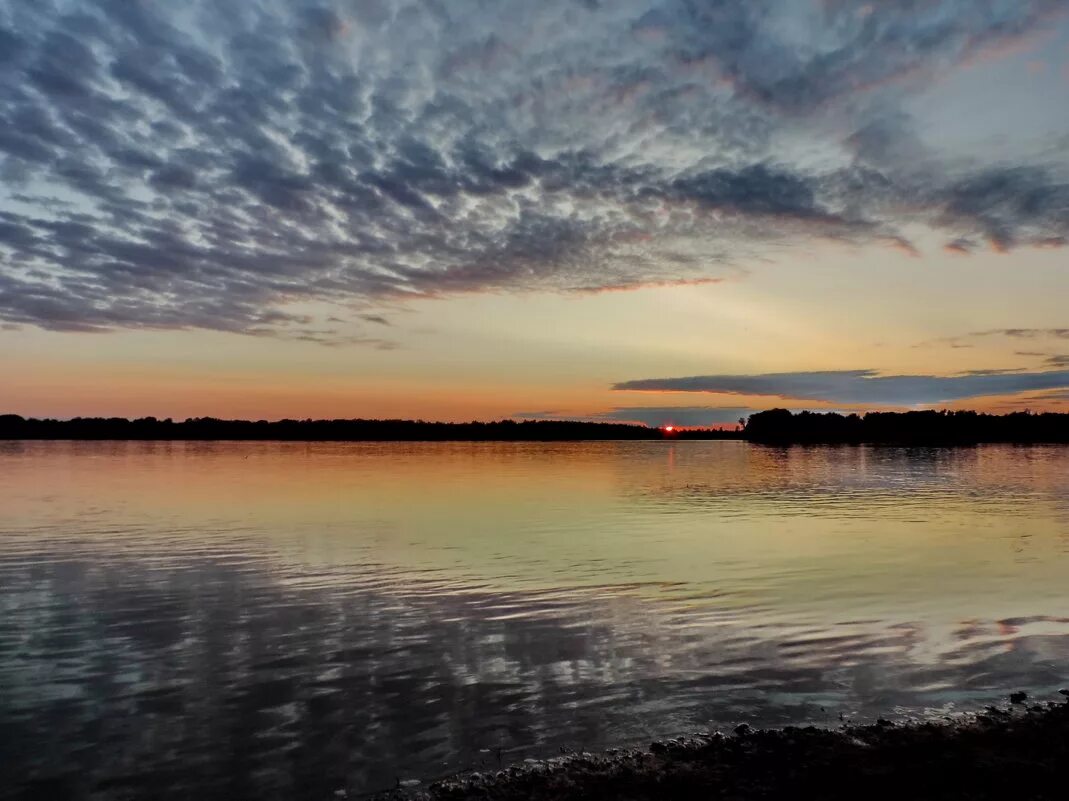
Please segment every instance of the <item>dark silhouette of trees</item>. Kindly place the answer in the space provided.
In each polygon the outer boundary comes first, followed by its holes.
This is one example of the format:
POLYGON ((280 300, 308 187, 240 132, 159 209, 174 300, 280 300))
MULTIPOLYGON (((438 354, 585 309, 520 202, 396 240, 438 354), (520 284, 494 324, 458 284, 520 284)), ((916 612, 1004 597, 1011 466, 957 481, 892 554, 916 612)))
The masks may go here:
MULTIPOLYGON (((254 421, 217 419, 208 417, 192 418, 179 422, 148 417, 131 420, 123 418, 74 418, 70 420, 29 419, 16 415, 0 415, 0 439, 143 440, 271 440, 294 441, 492 441, 552 441, 664 439, 668 436, 663 430, 640 425, 543 420, 448 423, 405 420, 371 420, 359 419, 254 421)), ((676 430, 670 433, 673 439, 738 439, 740 433, 710 429, 676 430)))
POLYGON ((752 414, 748 420, 740 420, 741 430, 701 429, 664 429, 631 424, 540 420, 449 423, 403 420, 372 420, 360 419, 252 421, 202 417, 177 421, 147 417, 135 419, 115 418, 34 419, 13 415, 0 415, 0 440, 27 439, 115 440, 267 440, 300 441, 530 441, 746 439, 758 443, 889 443, 931 445, 972 444, 986 442, 1036 443, 1069 443, 1069 414, 1017 412, 1000 416, 969 411, 870 412, 865 415, 805 412, 775 409, 752 414))
POLYGON ((782 443, 890 443, 932 445, 995 442, 1018 443, 1069 443, 1069 414, 1017 412, 1003 415, 995 415, 969 411, 948 411, 870 412, 863 415, 850 414, 802 412, 794 413, 781 408, 755 413, 748 420, 743 432, 744 438, 753 442, 782 443))

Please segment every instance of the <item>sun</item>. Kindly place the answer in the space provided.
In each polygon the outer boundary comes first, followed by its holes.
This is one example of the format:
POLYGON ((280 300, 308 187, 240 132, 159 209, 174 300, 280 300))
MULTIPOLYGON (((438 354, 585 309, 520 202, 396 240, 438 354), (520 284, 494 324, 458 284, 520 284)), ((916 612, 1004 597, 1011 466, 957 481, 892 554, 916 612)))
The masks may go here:
POLYGON ((666 425, 664 428, 665 431, 670 433, 674 431, 675 427, 671 425, 666 425))

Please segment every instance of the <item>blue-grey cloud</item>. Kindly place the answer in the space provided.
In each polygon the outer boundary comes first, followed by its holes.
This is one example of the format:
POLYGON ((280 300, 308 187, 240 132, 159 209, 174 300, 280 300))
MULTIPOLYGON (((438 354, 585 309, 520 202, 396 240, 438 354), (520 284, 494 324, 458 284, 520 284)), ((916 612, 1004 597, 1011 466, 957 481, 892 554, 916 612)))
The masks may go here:
POLYGON ((384 316, 376 314, 365 313, 357 316, 363 321, 382 326, 389 326, 393 324, 384 316))
MULTIPOLYGON (((976 331, 956 336, 944 337, 923 341, 912 346, 916 348, 935 346, 944 346, 952 348, 973 348, 974 344, 965 340, 996 337, 1015 339, 1044 340, 1060 340, 1069 339, 1069 328, 1050 327, 1052 328, 999 328, 976 331)), ((1045 352, 1029 351, 1015 351, 1016 355, 1025 356, 1044 356, 1051 355, 1045 352)))
POLYGON ((1005 328, 974 332, 968 336, 983 337, 996 335, 1014 338, 1024 338, 1028 339, 1043 338, 1069 339, 1069 328, 1005 328))
POLYGON ((377 325, 377 304, 470 291, 584 291, 716 279, 750 258, 817 237, 911 248, 902 226, 919 221, 937 227, 961 253, 979 246, 1060 245, 1069 237, 1069 182, 1058 164, 907 164, 929 158, 897 100, 936 74, 1050 25, 1066 7, 1060 0, 914 2, 859 4, 834 0, 621 0, 615 3, 340 0, 260 0, 223 4, 197 0, 41 0, 0 5, 0 322, 80 332, 126 328, 200 328, 331 341, 333 328, 308 307, 335 303, 336 315, 377 325), (786 155, 831 107, 846 121, 837 161, 803 163, 786 155))
POLYGON ((695 392, 760 396, 851 404, 921 405, 944 403, 975 397, 1014 394, 1029 391, 1069 388, 1069 370, 1033 371, 978 371, 952 376, 912 375, 881 375, 875 370, 838 371, 791 372, 748 375, 717 375, 631 380, 612 385, 614 390, 648 392, 695 392))

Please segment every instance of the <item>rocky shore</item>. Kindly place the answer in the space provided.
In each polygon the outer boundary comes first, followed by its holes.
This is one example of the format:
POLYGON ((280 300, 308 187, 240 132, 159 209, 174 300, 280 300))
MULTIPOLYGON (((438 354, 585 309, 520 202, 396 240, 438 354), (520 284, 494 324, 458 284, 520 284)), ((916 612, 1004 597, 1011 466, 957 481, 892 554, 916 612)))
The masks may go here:
POLYGON ((378 796, 379 801, 563 801, 573 799, 617 799, 639 801, 658 799, 818 799, 915 800, 922 799, 1069 799, 1069 691, 1063 690, 1061 700, 1031 705, 1021 692, 1011 696, 1011 705, 955 720, 896 725, 886 721, 831 730, 812 727, 757 731, 743 725, 731 733, 708 732, 652 744, 647 750, 617 750, 598 754, 578 753, 547 760, 530 760, 498 771, 460 775, 424 786, 404 787, 378 796))

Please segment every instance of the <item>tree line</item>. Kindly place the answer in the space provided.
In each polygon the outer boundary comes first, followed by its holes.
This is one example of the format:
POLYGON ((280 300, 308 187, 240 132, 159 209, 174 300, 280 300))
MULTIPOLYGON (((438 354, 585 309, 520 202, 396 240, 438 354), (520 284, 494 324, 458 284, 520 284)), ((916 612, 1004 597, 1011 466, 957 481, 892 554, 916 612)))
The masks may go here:
POLYGON ((228 420, 208 417, 190 418, 180 421, 147 417, 137 419, 82 417, 65 420, 24 418, 18 415, 0 415, 0 439, 147 440, 400 441, 553 441, 691 439, 741 439, 766 444, 821 443, 972 444, 990 442, 1019 443, 1069 443, 1069 414, 1020 412, 998 415, 969 411, 921 411, 845 414, 775 409, 754 413, 736 430, 706 429, 665 429, 625 423, 541 420, 446 423, 417 420, 332 419, 326 420, 228 420))
POLYGON ((208 417, 190 418, 180 421, 150 417, 135 419, 117 418, 75 418, 68 420, 23 418, 17 415, 0 415, 0 439, 143 440, 265 440, 298 441, 556 441, 738 438, 739 433, 707 429, 669 431, 636 424, 540 420, 448 423, 417 420, 332 419, 324 420, 227 420, 208 417))
POLYGON ((945 411, 869 412, 862 415, 774 409, 753 414, 747 420, 743 432, 746 440, 762 443, 896 443, 900 444, 1069 443, 1069 414, 1018 412, 999 415, 968 411, 945 411))

